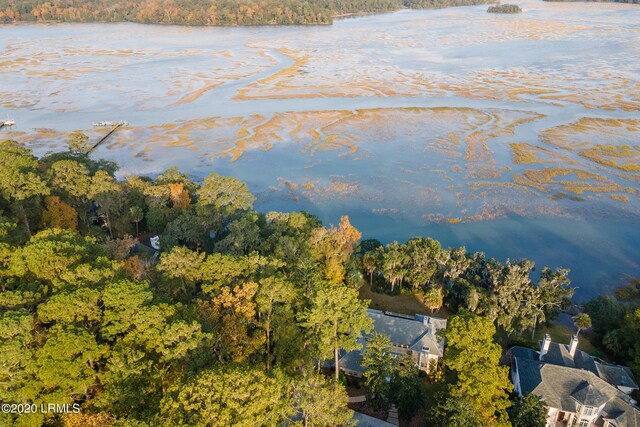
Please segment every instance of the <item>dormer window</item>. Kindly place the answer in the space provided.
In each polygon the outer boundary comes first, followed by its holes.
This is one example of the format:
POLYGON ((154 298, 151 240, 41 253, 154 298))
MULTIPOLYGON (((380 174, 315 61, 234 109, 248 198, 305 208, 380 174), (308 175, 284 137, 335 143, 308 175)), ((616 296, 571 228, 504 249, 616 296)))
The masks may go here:
POLYGON ((586 416, 589 416, 593 414, 594 412, 594 407, 586 406, 584 408, 584 412, 582 413, 586 416))

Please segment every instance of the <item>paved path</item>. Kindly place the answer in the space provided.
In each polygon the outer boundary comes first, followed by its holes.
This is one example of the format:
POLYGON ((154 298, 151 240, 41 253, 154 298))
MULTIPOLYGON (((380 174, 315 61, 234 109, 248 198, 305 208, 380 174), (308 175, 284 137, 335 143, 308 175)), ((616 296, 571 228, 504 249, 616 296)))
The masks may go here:
POLYGON ((397 407, 394 405, 392 405, 389 411, 387 422, 396 426, 399 426, 399 420, 397 407))
POLYGON ((364 395, 360 396, 358 396, 348 397, 348 402, 351 403, 358 403, 365 402, 366 400, 366 396, 364 395))

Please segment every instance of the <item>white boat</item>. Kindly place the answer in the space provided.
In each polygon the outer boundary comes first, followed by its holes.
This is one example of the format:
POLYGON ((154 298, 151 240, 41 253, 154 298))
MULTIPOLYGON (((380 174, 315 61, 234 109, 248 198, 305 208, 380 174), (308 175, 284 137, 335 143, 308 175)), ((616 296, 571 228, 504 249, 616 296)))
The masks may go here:
POLYGON ((11 119, 6 119, 8 120, 0 121, 1 125, 2 124, 5 126, 12 126, 16 124, 15 120, 11 119))

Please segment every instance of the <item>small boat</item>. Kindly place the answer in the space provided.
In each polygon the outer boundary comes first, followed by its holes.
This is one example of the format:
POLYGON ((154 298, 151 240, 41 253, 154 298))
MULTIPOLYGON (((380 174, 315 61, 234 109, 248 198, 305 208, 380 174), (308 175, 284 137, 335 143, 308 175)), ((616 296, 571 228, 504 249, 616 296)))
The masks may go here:
POLYGON ((3 124, 5 126, 14 126, 16 124, 15 120, 11 119, 6 119, 8 120, 0 121, 0 124, 3 124))

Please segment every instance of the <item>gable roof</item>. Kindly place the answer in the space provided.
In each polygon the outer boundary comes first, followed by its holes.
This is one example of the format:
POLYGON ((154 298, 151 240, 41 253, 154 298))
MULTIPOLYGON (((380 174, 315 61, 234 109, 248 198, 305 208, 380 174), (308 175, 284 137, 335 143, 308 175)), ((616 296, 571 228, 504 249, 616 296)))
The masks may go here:
POLYGON ((425 348, 428 348, 428 353, 442 357, 444 349, 444 340, 440 339, 436 334, 438 330, 446 328, 447 321, 444 319, 420 315, 408 316, 387 312, 383 312, 378 310, 368 309, 367 312, 369 316, 374 322, 373 332, 383 334, 389 336, 394 345, 416 351, 421 351, 425 348))
MULTIPOLYGON (((631 370, 625 366, 610 364, 595 360, 592 356, 585 352, 577 349, 573 358, 570 353, 567 345, 558 343, 550 342, 547 353, 542 357, 542 361, 551 364, 590 371, 610 384, 617 387, 624 387, 632 389, 640 389, 631 370)), ((540 360, 540 352, 529 348, 521 347, 514 347, 508 351, 514 357, 520 357, 532 360, 540 360)))
POLYGON ((551 342, 547 352, 543 357, 543 361, 557 365, 578 368, 587 370, 597 374, 596 364, 592 356, 581 350, 577 349, 574 356, 570 356, 569 347, 565 344, 551 342))
POLYGON ((636 382, 633 374, 629 368, 625 366, 605 364, 606 363, 596 363, 596 367, 598 376, 613 385, 619 387, 625 387, 633 389, 639 389, 638 385, 636 382))
MULTIPOLYGON (((576 413, 578 401, 584 400, 588 406, 600 406, 605 403, 601 417, 614 421, 618 427, 640 427, 640 411, 634 404, 631 398, 590 371, 543 362, 525 357, 517 357, 512 350, 512 364, 517 373, 521 391, 525 395, 532 393, 542 398, 548 406, 567 412, 576 413)), ((515 351, 521 354, 527 352, 515 351)))
POLYGON ((423 351, 439 357, 443 357, 444 341, 436 335, 438 330, 445 329, 447 324, 446 319, 420 315, 410 316, 371 309, 367 309, 367 313, 374 323, 372 333, 357 340, 362 347, 361 349, 348 352, 341 351, 339 357, 339 366, 343 369, 354 372, 364 372, 364 368, 360 364, 362 360, 362 353, 366 347, 366 340, 374 333, 383 334, 389 336, 391 341, 394 346, 413 351, 423 351))

